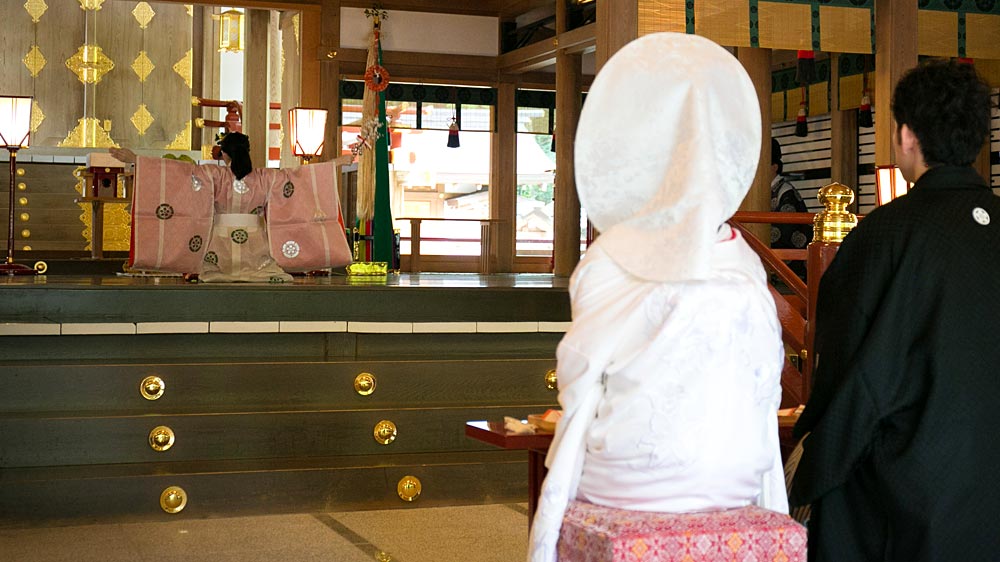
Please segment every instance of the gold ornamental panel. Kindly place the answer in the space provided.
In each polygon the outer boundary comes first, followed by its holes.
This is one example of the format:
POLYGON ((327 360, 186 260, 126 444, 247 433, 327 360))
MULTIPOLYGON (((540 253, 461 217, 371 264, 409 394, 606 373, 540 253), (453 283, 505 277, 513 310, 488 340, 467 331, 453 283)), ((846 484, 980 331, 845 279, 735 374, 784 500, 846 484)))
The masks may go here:
POLYGON ((95 11, 100 10, 105 0, 78 0, 82 10, 91 10, 95 11))
POLYGON ((131 121, 140 136, 144 135, 146 131, 155 120, 155 119, 149 112, 145 104, 140 104, 131 117, 131 121))
POLYGON ((870 53, 872 49, 871 34, 871 11, 867 8, 856 8, 825 6, 820 6, 820 50, 827 52, 850 53, 870 53))
POLYGON ((761 48, 766 48, 796 50, 812 50, 811 35, 812 31, 811 22, 811 9, 809 5, 790 4, 760 1, 758 5, 759 16, 759 44, 761 48))
POLYGON ((47 61, 37 45, 32 45, 32 47, 22 60, 23 63, 33 78, 38 76, 38 75, 45 66, 47 61))
POLYGON ((38 23, 45 12, 49 8, 44 0, 27 0, 24 5, 24 8, 31 17, 34 23, 38 23))
POLYGON ((136 58, 132 63, 131 67, 141 83, 146 81, 151 72, 155 69, 155 66, 151 60, 147 55, 146 51, 140 51, 136 58))
POLYGON ((45 115, 40 106, 37 100, 33 100, 30 122, 30 129, 32 132, 36 132, 41 124, 45 119, 45 115))
POLYGON ((192 51, 190 48, 179 61, 173 65, 173 69, 184 81, 188 88, 192 88, 192 51))
POLYGON ((140 1, 135 7, 132 12, 141 29, 146 29, 149 23, 156 14, 150 5, 144 1, 140 1))
POLYGON ((1000 16, 991 14, 982 14, 966 13, 966 56, 976 59, 1000 59, 1000 42, 996 40, 1000 33, 1000 16))
POLYGON ((686 9, 684 0, 638 0, 638 36, 643 36, 647 34, 658 32, 671 32, 686 33, 686 9))
POLYGON ((173 141, 166 146, 165 149, 178 150, 191 150, 191 134, 192 128, 191 123, 189 120, 180 132, 178 132, 173 141))
POLYGON ((184 6, 187 14, 189 17, 193 17, 194 13, 194 11, 193 13, 194 8, 192 4, 185 4, 184 6))
POLYGON ((102 48, 96 45, 84 44, 78 48, 77 52, 65 62, 67 68, 74 72, 82 83, 89 84, 99 83, 103 77, 115 67, 114 62, 104 54, 102 48))
MULTIPOLYGON (((750 43, 749 16, 749 10, 746 0, 716 0, 712 2, 694 2, 694 25, 696 34, 705 37, 725 46, 749 47, 750 43)), ((763 47, 763 35, 761 35, 761 46, 763 47)), ((763 20, 760 27, 763 34, 763 20)))
POLYGON ((928 10, 918 10, 918 53, 924 55, 950 57, 956 56, 958 51, 958 14, 954 12, 948 12, 928 10))
POLYGON ((160 497, 160 506, 166 513, 174 514, 178 513, 184 509, 188 499, 185 491, 181 488, 177 486, 172 486, 163 490, 160 497))
POLYGON ((91 117, 78 119, 78 124, 76 128, 68 134, 66 138, 57 145, 60 147, 73 147, 78 148, 91 147, 106 148, 119 146, 110 136, 109 132, 110 128, 110 121, 106 121, 102 124, 98 119, 91 117))

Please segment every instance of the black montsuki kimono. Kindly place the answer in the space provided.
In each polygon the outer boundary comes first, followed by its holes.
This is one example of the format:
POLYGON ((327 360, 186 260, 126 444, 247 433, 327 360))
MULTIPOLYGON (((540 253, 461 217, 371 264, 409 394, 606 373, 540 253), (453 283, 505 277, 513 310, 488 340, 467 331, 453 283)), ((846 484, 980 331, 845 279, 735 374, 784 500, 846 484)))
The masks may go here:
POLYGON ((937 167, 926 172, 905 196, 870 213, 846 239, 821 282, 817 310, 816 361, 813 392, 795 430, 798 436, 810 431, 792 488, 792 505, 813 504, 809 530, 809 561, 1000 561, 1000 527, 996 524, 1000 503, 1000 200, 971 167, 937 167))

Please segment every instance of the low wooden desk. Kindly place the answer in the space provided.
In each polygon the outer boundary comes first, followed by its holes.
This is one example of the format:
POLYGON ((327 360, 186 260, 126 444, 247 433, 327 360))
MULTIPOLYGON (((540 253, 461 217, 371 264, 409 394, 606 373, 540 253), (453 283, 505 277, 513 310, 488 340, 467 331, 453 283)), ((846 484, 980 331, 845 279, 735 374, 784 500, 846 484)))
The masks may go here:
POLYGON ((547 471, 545 464, 545 458, 550 445, 553 439, 553 432, 542 432, 534 434, 516 434, 505 431, 503 421, 495 421, 479 420, 466 422, 465 434, 469 437, 507 450, 526 450, 528 454, 528 473, 529 487, 528 510, 528 522, 530 528, 547 471))
MULTIPOLYGON (((553 433, 547 432, 532 434, 516 434, 506 431, 502 421, 479 420, 466 422, 465 436, 508 450, 526 450, 528 454, 529 486, 528 508, 529 512, 528 519, 530 528, 546 474, 545 459, 553 438, 553 433)), ((787 460, 788 456, 797 444, 792 436, 792 429, 799 416, 798 412, 787 415, 779 415, 779 440, 783 464, 787 460)))

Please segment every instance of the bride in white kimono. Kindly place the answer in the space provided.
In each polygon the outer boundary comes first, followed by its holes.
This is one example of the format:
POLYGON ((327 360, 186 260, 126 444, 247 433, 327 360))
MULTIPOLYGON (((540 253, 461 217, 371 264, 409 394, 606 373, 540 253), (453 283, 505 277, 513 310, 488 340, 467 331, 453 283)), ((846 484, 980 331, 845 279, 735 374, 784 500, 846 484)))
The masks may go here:
POLYGON ((286 271, 306 271, 346 265, 351 259, 340 209, 334 161, 291 169, 253 168, 249 154, 249 138, 241 133, 232 132, 224 136, 219 143, 226 166, 193 164, 175 160, 137 156, 131 150, 113 148, 108 151, 122 162, 136 162, 130 265, 136 269, 199 274, 199 280, 205 282, 288 282, 293 279, 286 271))
POLYGON ((760 261, 739 234, 725 223, 738 208, 754 177, 761 143, 761 116, 754 86, 737 59, 717 44, 695 35, 660 33, 639 38, 615 54, 596 77, 580 116, 575 145, 576 180, 581 204, 600 233, 571 277, 572 324, 557 349, 560 404, 564 411, 547 458, 548 473, 533 522, 528 557, 531 562, 554 562, 562 517, 571 498, 634 511, 687 512, 744 507, 753 504, 788 513, 776 425, 783 351, 775 308, 760 261))

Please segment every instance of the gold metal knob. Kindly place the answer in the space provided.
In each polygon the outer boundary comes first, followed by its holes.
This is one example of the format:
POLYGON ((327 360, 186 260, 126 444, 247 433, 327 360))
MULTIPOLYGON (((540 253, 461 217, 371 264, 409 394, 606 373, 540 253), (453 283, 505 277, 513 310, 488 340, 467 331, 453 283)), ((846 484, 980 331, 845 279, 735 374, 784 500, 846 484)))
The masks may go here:
POLYGON ((163 490, 160 497, 160 507, 166 512, 172 514, 178 513, 185 508, 187 501, 187 494, 183 489, 177 486, 172 486, 163 490))
POLYGON ((163 380, 157 376, 151 375, 143 379, 140 384, 140 392, 143 397, 148 400, 157 400, 162 396, 165 389, 165 384, 163 380))
POLYGON ((408 475, 400 479, 397 485, 397 495, 404 501, 411 502, 416 500, 420 495, 422 490, 422 486, 420 481, 416 476, 408 475))
POLYGON ((855 194, 848 186, 835 182, 822 187, 817 194, 817 198, 824 204, 824 210, 814 215, 814 241, 840 243, 857 224, 857 216, 849 211, 848 206, 855 200, 855 194))
POLYGON ((354 384, 354 390, 360 395, 367 396, 373 393, 376 387, 376 380, 373 374, 362 372, 355 377, 354 384))
POLYGON ((174 432, 168 426, 158 426, 150 431, 148 438, 149 444, 154 451, 161 452, 165 451, 171 448, 175 440, 174 432))
POLYGON ((380 444, 387 445, 393 442, 397 436, 397 429, 394 423, 388 420, 382 420, 375 425, 374 430, 374 439, 380 444))
POLYGON ((45 274, 47 271, 47 263, 43 261, 37 261, 33 266, 35 270, 38 274, 45 274))
POLYGON ((544 379, 547 390, 558 390, 558 381, 557 374, 555 369, 549 369, 545 374, 544 379))

